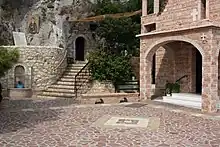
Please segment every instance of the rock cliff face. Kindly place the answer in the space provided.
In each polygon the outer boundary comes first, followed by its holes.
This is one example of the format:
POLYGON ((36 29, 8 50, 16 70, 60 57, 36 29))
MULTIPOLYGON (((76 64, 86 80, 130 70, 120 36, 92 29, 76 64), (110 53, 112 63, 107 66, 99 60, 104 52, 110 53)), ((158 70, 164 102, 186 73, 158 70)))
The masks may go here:
POLYGON ((65 41, 69 35, 72 23, 68 23, 69 19, 76 20, 80 18, 89 16, 93 15, 92 10, 92 3, 88 0, 17 0, 12 2, 11 0, 0 0, 0 6, 1 4, 0 13, 0 31, 2 32, 0 36, 0 44, 5 45, 13 45, 12 31, 16 31, 25 32, 28 44, 30 45, 43 46, 57 46, 64 47, 66 46, 65 41), (29 25, 32 21, 32 17, 34 17, 34 20, 37 25, 37 33, 30 33, 29 29, 29 25))

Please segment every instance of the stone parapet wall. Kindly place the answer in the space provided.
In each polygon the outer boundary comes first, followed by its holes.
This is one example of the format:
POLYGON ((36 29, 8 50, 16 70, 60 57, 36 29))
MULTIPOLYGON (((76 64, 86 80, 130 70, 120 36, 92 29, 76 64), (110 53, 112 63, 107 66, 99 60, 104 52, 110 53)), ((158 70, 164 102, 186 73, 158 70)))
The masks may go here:
POLYGON ((110 82, 101 82, 94 80, 91 85, 91 86, 90 90, 86 92, 86 94, 90 94, 105 93, 113 93, 115 92, 115 88, 113 84, 111 83, 113 82, 108 81, 110 82))
POLYGON ((114 104, 121 103, 119 102, 125 98, 127 98, 128 102, 139 102, 140 98, 139 100, 139 93, 102 93, 98 94, 82 94, 80 101, 81 104, 95 104, 95 102, 100 101, 101 98, 104 102, 104 104, 114 104))
POLYGON ((29 46, 21 47, 11 46, 7 46, 8 49, 12 48, 16 48, 19 50, 20 56, 18 63, 13 66, 11 70, 9 70, 7 75, 5 77, 7 83, 3 83, 3 85, 7 85, 7 88, 13 88, 15 84, 15 67, 19 65, 24 67, 25 71, 25 76, 28 76, 28 80, 31 81, 31 85, 26 88, 31 88, 36 91, 40 90, 40 91, 45 89, 57 80, 62 74, 67 65, 66 58, 66 50, 61 48, 56 47, 42 46, 29 46))

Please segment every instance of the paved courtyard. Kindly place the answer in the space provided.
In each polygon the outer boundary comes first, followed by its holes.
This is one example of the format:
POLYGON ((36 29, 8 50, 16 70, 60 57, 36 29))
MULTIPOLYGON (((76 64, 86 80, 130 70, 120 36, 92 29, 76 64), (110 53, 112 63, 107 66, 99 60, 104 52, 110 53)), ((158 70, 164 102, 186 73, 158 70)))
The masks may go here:
POLYGON ((145 105, 138 104, 116 105, 106 105, 102 106, 98 105, 76 105, 74 101, 68 100, 14 100, 10 101, 6 100, 1 104, 0 115, 0 147, 86 147, 103 147, 107 146, 112 147, 128 147, 132 146, 137 147, 207 147, 220 147, 220 119, 219 114, 213 115, 213 116, 201 114, 199 111, 176 107, 172 106, 160 105, 153 103, 149 103, 145 105))

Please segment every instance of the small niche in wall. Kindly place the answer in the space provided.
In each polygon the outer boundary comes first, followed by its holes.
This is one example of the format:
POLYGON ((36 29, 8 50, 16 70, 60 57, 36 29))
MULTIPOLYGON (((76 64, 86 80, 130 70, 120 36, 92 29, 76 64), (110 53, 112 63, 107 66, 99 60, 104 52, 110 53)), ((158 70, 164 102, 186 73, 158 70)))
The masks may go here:
POLYGON ((151 32, 155 30, 156 30, 156 23, 151 23, 153 24, 144 25, 145 29, 145 33, 151 32))
POLYGON ((15 83, 14 87, 16 87, 17 83, 20 82, 24 85, 25 85, 25 68, 23 66, 19 65, 15 67, 14 74, 14 83, 15 83))

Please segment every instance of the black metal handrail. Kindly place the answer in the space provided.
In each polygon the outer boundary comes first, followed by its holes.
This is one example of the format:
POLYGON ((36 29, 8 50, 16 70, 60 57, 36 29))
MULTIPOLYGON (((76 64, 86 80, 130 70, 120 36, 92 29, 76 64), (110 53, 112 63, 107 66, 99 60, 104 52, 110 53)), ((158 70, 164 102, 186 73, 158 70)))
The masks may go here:
POLYGON ((91 75, 91 73, 88 67, 89 63, 89 61, 75 76, 74 90, 75 92, 75 98, 77 98, 78 94, 78 92, 83 85, 88 81, 89 81, 89 79, 85 79, 83 82, 82 79, 84 79, 83 76, 87 76, 90 77, 91 75), (77 79, 79 79, 80 80, 79 85, 77 79), (88 74, 88 75, 85 74, 89 73, 88 74))

